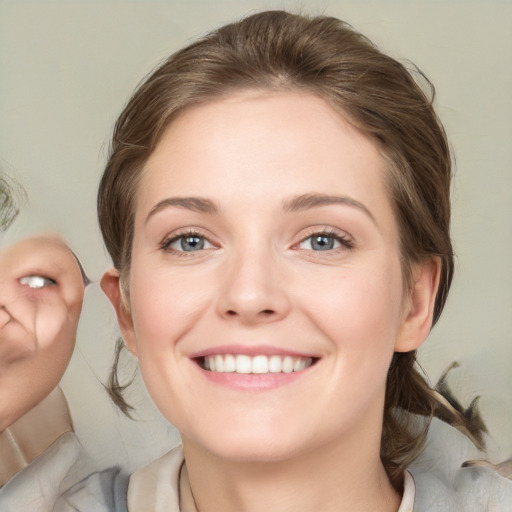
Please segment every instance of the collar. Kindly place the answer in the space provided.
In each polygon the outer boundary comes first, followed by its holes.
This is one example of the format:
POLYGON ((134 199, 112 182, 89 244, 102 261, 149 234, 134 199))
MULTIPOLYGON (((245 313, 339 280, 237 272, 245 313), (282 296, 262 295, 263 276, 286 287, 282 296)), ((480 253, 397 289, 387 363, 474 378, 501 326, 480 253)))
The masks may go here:
MULTIPOLYGON (((182 446, 179 445, 168 453, 146 466, 131 475, 128 488, 128 509, 132 512, 197 512, 188 477, 188 473, 185 465, 182 446)), ((413 512, 415 496, 415 485, 412 475, 406 470, 404 481, 404 493, 398 512, 413 512)))

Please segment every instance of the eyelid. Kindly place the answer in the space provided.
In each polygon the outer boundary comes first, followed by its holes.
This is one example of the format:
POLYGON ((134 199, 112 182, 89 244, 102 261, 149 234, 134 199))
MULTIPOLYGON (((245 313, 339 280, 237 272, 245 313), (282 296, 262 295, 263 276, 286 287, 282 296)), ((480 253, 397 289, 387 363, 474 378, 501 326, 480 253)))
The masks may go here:
POLYGON ((345 231, 328 225, 316 225, 307 228, 301 232, 298 236, 298 240, 293 244, 295 245, 299 244, 304 241, 313 236, 317 235, 321 235, 333 237, 346 243, 353 245, 354 241, 352 236, 345 231))
POLYGON ((35 274, 24 276, 19 279, 21 285, 27 286, 32 289, 40 289, 51 286, 57 286, 58 283, 53 279, 49 277, 41 275, 35 274))

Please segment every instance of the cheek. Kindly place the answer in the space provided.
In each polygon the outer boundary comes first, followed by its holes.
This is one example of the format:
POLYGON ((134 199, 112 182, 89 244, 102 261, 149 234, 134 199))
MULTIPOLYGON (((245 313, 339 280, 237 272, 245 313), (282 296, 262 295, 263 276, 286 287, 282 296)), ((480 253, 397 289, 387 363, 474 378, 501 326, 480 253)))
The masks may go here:
POLYGON ((341 270, 337 275, 332 275, 323 282, 317 281, 319 289, 329 290, 329 293, 307 294, 304 289, 303 300, 310 302, 311 317, 318 327, 325 331, 333 342, 335 350, 370 361, 374 360, 378 354, 383 354, 387 361, 393 351, 394 344, 401 320, 403 293, 403 284, 399 262, 391 260, 384 265, 374 265, 341 270))
POLYGON ((377 409, 382 406, 388 371, 394 350, 394 345, 400 324, 401 317, 402 281, 400 267, 396 265, 382 265, 380 269, 375 266, 358 269, 353 268, 331 278, 330 285, 331 293, 322 296, 317 294, 304 295, 303 299, 309 303, 309 318, 315 326, 329 341, 329 356, 326 360, 331 366, 328 372, 331 377, 325 385, 325 397, 335 397, 335 406, 326 400, 324 406, 327 410, 339 411, 332 416, 330 412, 326 416, 336 425, 338 412, 344 410, 344 417, 349 423, 356 420, 379 403, 377 409), (312 302, 312 296, 316 296, 315 303, 312 302))
POLYGON ((146 352, 150 352, 149 347, 153 346, 164 350, 173 349, 182 337, 199 322, 202 315, 211 302, 212 288, 209 284, 212 278, 204 273, 170 269, 154 270, 142 273, 133 272, 130 282, 130 299, 139 359, 146 352))

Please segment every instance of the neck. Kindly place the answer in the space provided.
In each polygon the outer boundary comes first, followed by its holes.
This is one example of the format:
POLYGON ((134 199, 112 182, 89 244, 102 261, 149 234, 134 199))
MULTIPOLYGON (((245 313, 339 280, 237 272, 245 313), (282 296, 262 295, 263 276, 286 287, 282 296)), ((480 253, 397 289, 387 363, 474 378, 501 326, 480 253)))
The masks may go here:
POLYGON ((0 487, 13 476, 24 468, 44 451, 58 438, 66 432, 73 431, 73 428, 67 402, 60 388, 56 388, 41 402, 10 426, 0 433, 0 487))
POLYGON ((225 512, 254 512, 264 510, 284 512, 309 512, 316 509, 325 512, 351 512, 355 510, 363 512, 396 512, 400 504, 400 497, 390 483, 379 456, 380 437, 376 443, 361 444, 353 439, 347 439, 342 443, 337 441, 315 449, 304 455, 275 462, 237 462, 223 460, 202 451, 183 438, 189 480, 198 512, 207 512, 218 510, 225 512))

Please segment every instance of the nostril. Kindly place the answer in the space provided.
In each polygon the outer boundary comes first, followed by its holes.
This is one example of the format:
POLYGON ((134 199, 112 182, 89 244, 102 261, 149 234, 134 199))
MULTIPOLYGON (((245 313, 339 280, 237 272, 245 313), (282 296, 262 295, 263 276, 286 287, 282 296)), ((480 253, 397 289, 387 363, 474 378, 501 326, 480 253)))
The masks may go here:
MULTIPOLYGON (((259 314, 265 316, 270 316, 276 313, 275 312, 275 311, 270 309, 266 309, 261 311, 260 310, 259 314)), ((231 316, 237 316, 238 314, 236 311, 232 310, 227 310, 226 313, 226 315, 231 316)))

